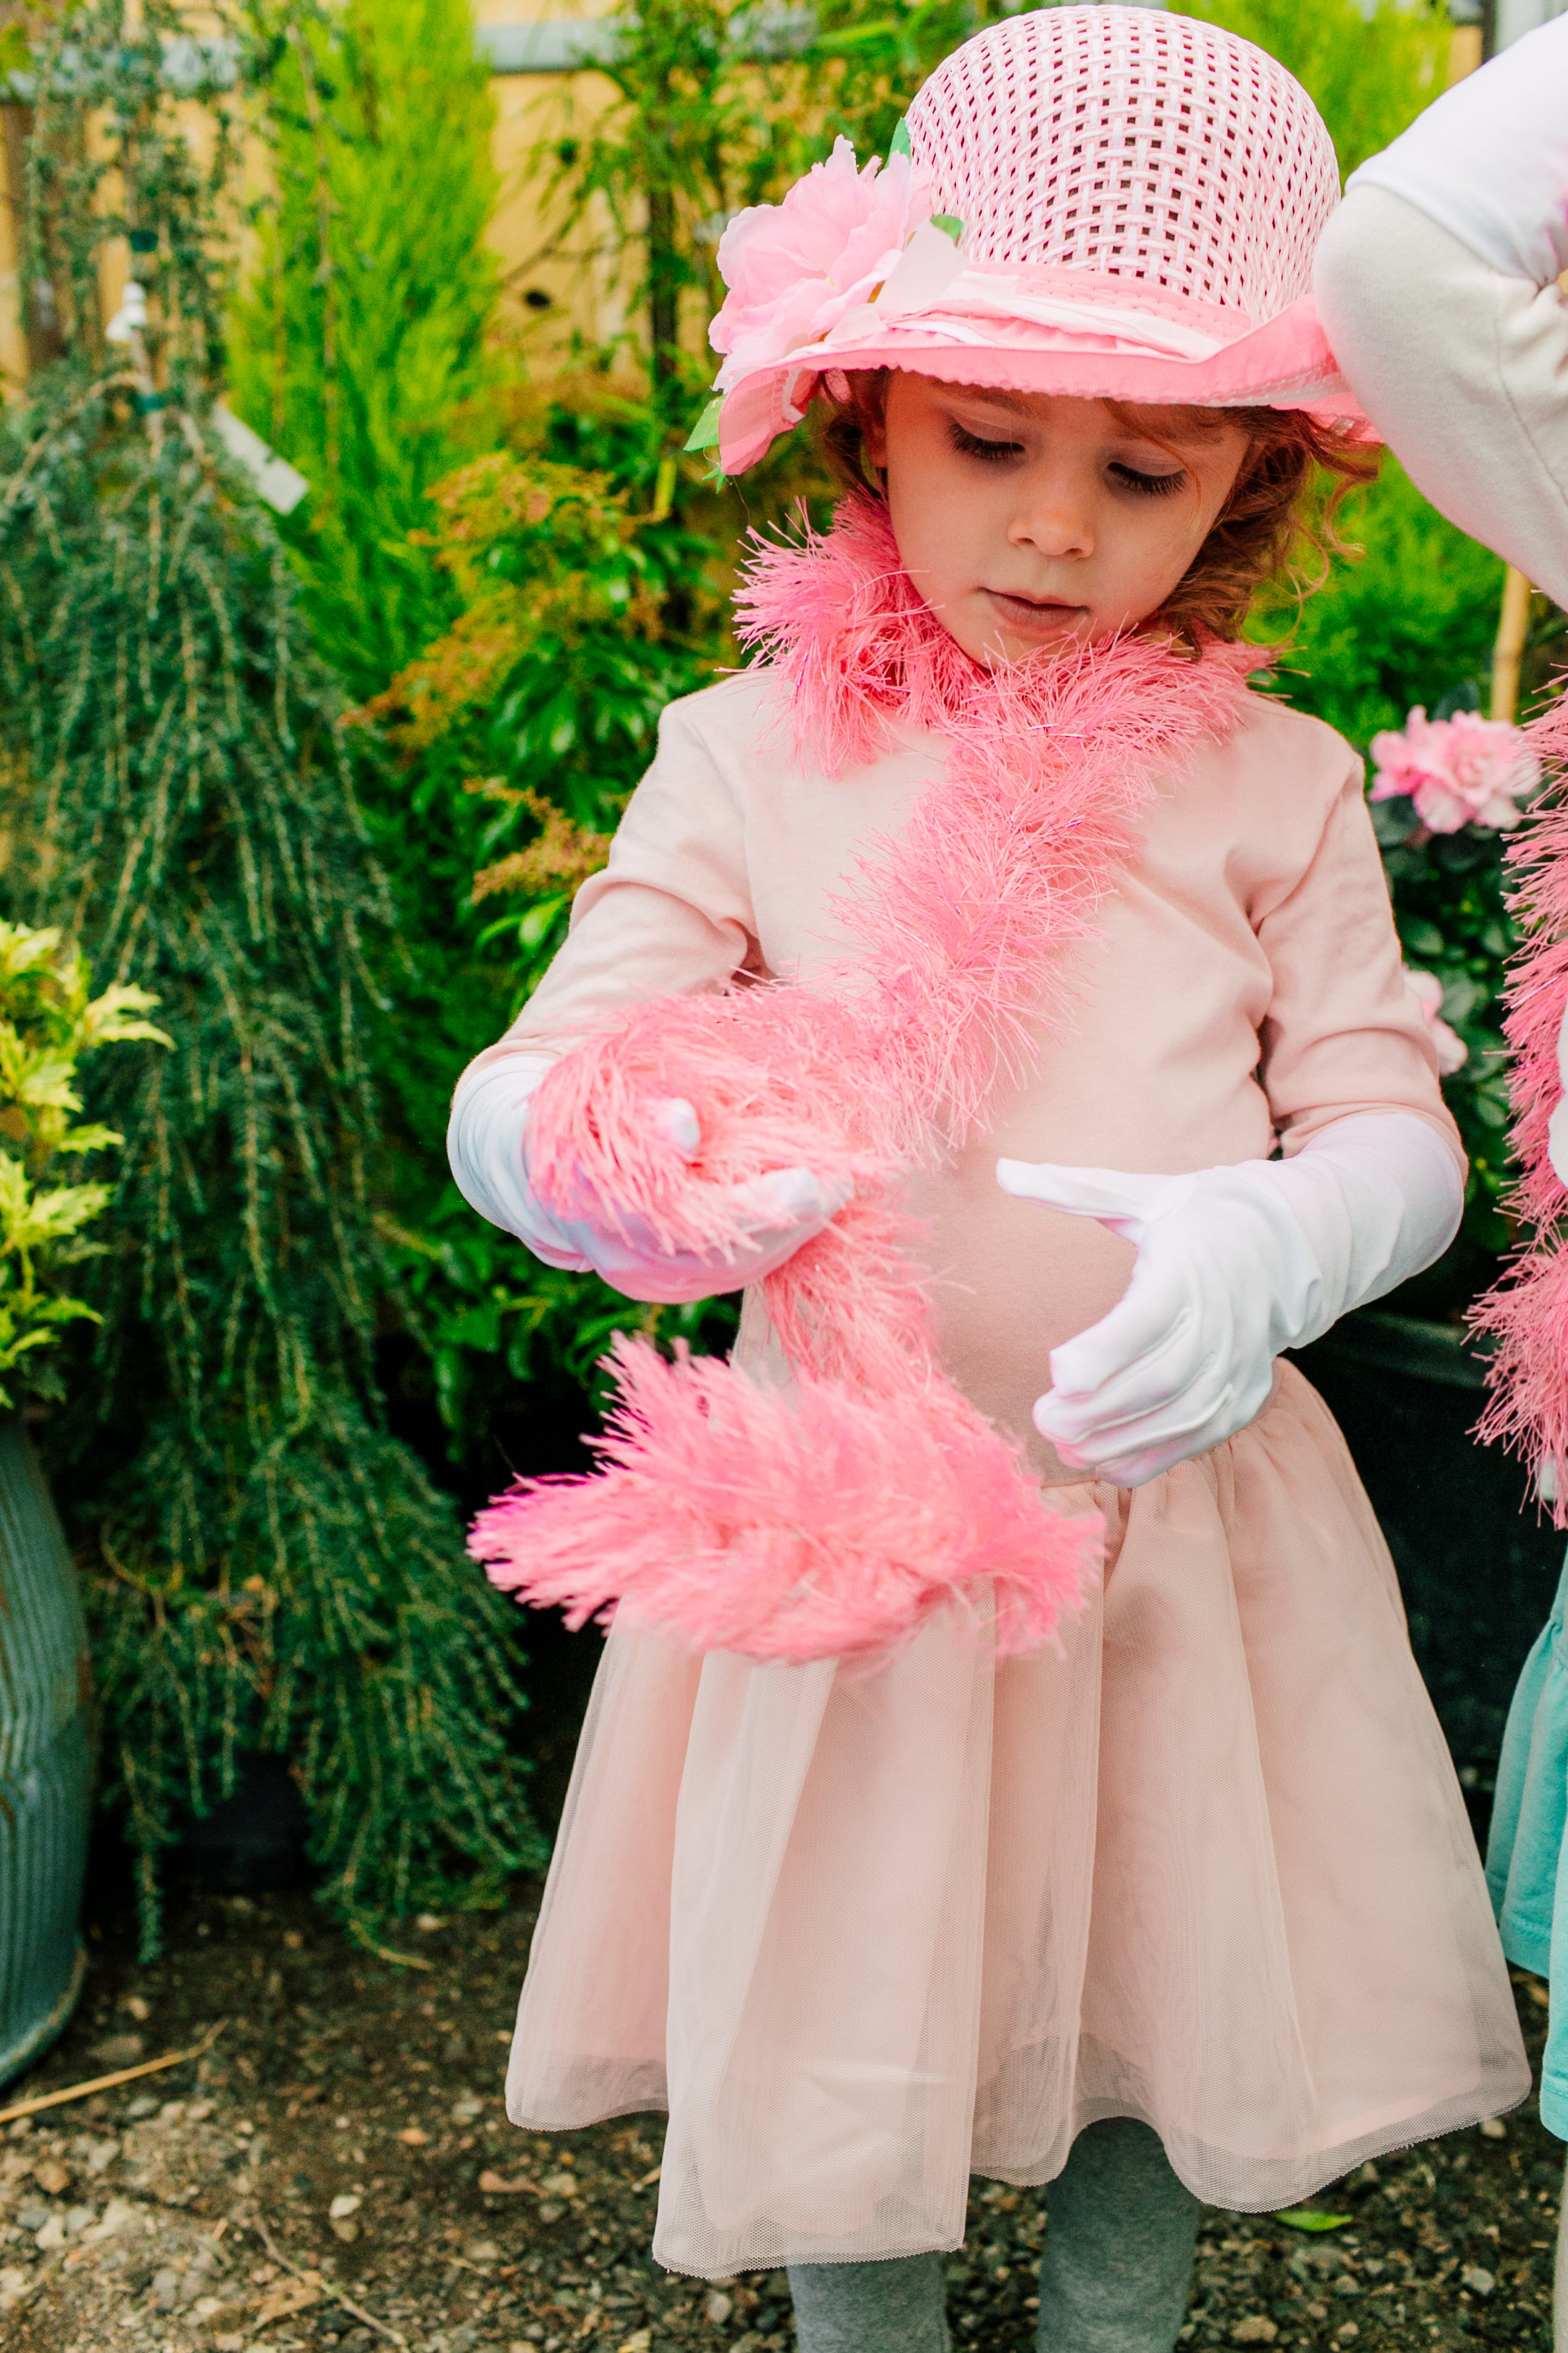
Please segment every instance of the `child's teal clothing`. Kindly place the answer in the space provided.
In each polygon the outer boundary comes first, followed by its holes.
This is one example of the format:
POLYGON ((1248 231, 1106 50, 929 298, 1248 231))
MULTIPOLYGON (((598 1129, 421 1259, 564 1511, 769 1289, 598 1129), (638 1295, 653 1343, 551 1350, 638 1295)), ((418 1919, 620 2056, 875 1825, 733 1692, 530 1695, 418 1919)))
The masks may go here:
POLYGON ((1550 1616, 1522 1670, 1504 1734, 1486 1872, 1507 1957, 1549 1980, 1553 1994, 1549 2037, 1541 2074, 1541 2116, 1549 2132, 1568 2140, 1568 1880, 1562 1861, 1568 1820, 1568 1652, 1564 1634, 1564 1612, 1568 1600, 1567 1564, 1550 1616))

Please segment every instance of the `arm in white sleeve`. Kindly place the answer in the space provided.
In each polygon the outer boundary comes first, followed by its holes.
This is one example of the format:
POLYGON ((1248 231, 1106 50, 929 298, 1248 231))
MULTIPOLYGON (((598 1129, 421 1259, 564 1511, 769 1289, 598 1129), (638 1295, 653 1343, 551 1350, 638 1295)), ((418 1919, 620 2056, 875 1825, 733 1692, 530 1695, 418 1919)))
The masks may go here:
POLYGON ((1401 135, 1352 174, 1346 193, 1374 186, 1398 197, 1443 228, 1494 270, 1543 288, 1568 269, 1568 16, 1561 16, 1534 31, 1444 93, 1401 135))
POLYGON ((1408 1113, 1364 1113, 1332 1122, 1289 1160, 1245 1162, 1170 1177, 999 1161, 998 1180, 1008 1193, 1096 1220, 1138 1245, 1133 1276, 1121 1300, 1105 1319, 1051 1352, 1052 1388, 1037 1402, 1034 1419, 1065 1461, 1133 1488, 1242 1430, 1268 1402, 1277 1355, 1321 1337, 1344 1314, 1384 1294, 1436 1260, 1455 1236, 1463 1205, 1463 1182, 1454 1156, 1427 1121, 1408 1113))
MULTIPOLYGON (((570 935, 506 1039, 468 1066, 456 1089, 447 1141, 453 1176, 465 1198, 488 1220, 520 1237, 544 1263, 594 1272, 631 1297, 652 1302, 692 1301, 734 1290, 772 1271, 835 1215, 849 1190, 800 1167, 775 1169, 730 1191, 720 1225, 740 1238, 724 1250, 684 1253, 666 1249, 624 1205, 592 1198, 581 1183, 573 1187, 571 1215, 558 1214, 542 1200, 529 1173, 529 1133, 531 1099, 563 1054, 632 1003, 724 987, 749 958, 752 924, 744 829, 729 776, 709 740, 708 697, 668 706, 660 718, 658 757, 633 796, 614 841, 607 867, 585 884, 574 902, 570 935)), ((645 1106, 650 1125, 689 1166, 700 1160, 700 1123, 690 1103, 673 1098, 645 1106)))
POLYGON ((1568 601, 1568 303, 1555 280, 1568 264, 1568 16, 1544 26, 1446 94, 1384 152, 1362 167, 1320 242, 1313 270, 1317 306, 1342 371, 1363 406, 1425 495, 1460 529, 1492 548, 1559 601, 1568 601))

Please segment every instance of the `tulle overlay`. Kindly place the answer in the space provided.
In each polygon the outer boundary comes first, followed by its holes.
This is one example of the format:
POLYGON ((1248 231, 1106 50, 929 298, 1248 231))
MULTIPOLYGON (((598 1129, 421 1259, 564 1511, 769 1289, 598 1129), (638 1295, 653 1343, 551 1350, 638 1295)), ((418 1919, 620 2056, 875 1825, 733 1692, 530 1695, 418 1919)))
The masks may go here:
POLYGON ((1051 2179, 1083 2125, 1110 2113, 1149 2120, 1189 2187, 1221 2206, 1264 2210, 1294 2200, 1371 2154, 1486 2116, 1522 2098, 1530 2081, 1481 1873, 1450 1762, 1408 1648, 1393 1567, 1336 1428, 1310 1387, 1288 1366, 1265 1413, 1240 1436, 1133 1494, 1086 1483, 1052 1500, 1104 1515, 1110 1535, 1105 1586, 1053 1651, 998 1661, 973 1627, 937 1620, 876 1672, 695 1657, 663 1636, 612 1633, 591 1707, 521 2004, 507 2094, 513 2121, 544 2130, 668 2106, 655 2254, 673 2269, 710 2276, 792 2261, 878 2258, 961 2243, 970 2170, 1025 2184, 1051 2179))

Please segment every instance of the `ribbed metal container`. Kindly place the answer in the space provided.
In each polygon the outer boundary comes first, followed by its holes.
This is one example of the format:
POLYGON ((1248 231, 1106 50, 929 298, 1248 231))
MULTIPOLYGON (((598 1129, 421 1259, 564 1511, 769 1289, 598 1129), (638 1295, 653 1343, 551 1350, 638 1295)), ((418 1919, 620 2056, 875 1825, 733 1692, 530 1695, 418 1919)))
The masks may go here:
POLYGON ((86 1634, 72 1563, 37 1455, 21 1422, 0 1422, 0 2084, 12 2078, 41 2053, 61 2031, 78 1997, 86 1964, 77 1927, 87 1852, 90 1772, 86 1634))

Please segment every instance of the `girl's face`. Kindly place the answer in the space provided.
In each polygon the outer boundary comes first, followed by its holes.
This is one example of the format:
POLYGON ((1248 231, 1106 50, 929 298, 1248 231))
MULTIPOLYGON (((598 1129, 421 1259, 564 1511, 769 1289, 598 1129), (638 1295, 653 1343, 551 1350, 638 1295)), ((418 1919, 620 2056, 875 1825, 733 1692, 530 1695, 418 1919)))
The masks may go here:
POLYGON ((1013 661, 1136 626, 1160 607, 1184 577, 1225 505, 1248 449, 1243 426, 1153 406, 1132 411, 1148 427, 1129 429, 1100 400, 989 391, 895 371, 889 380, 884 422, 865 435, 872 462, 885 470, 891 524, 906 571, 954 639, 974 659, 1013 661))

